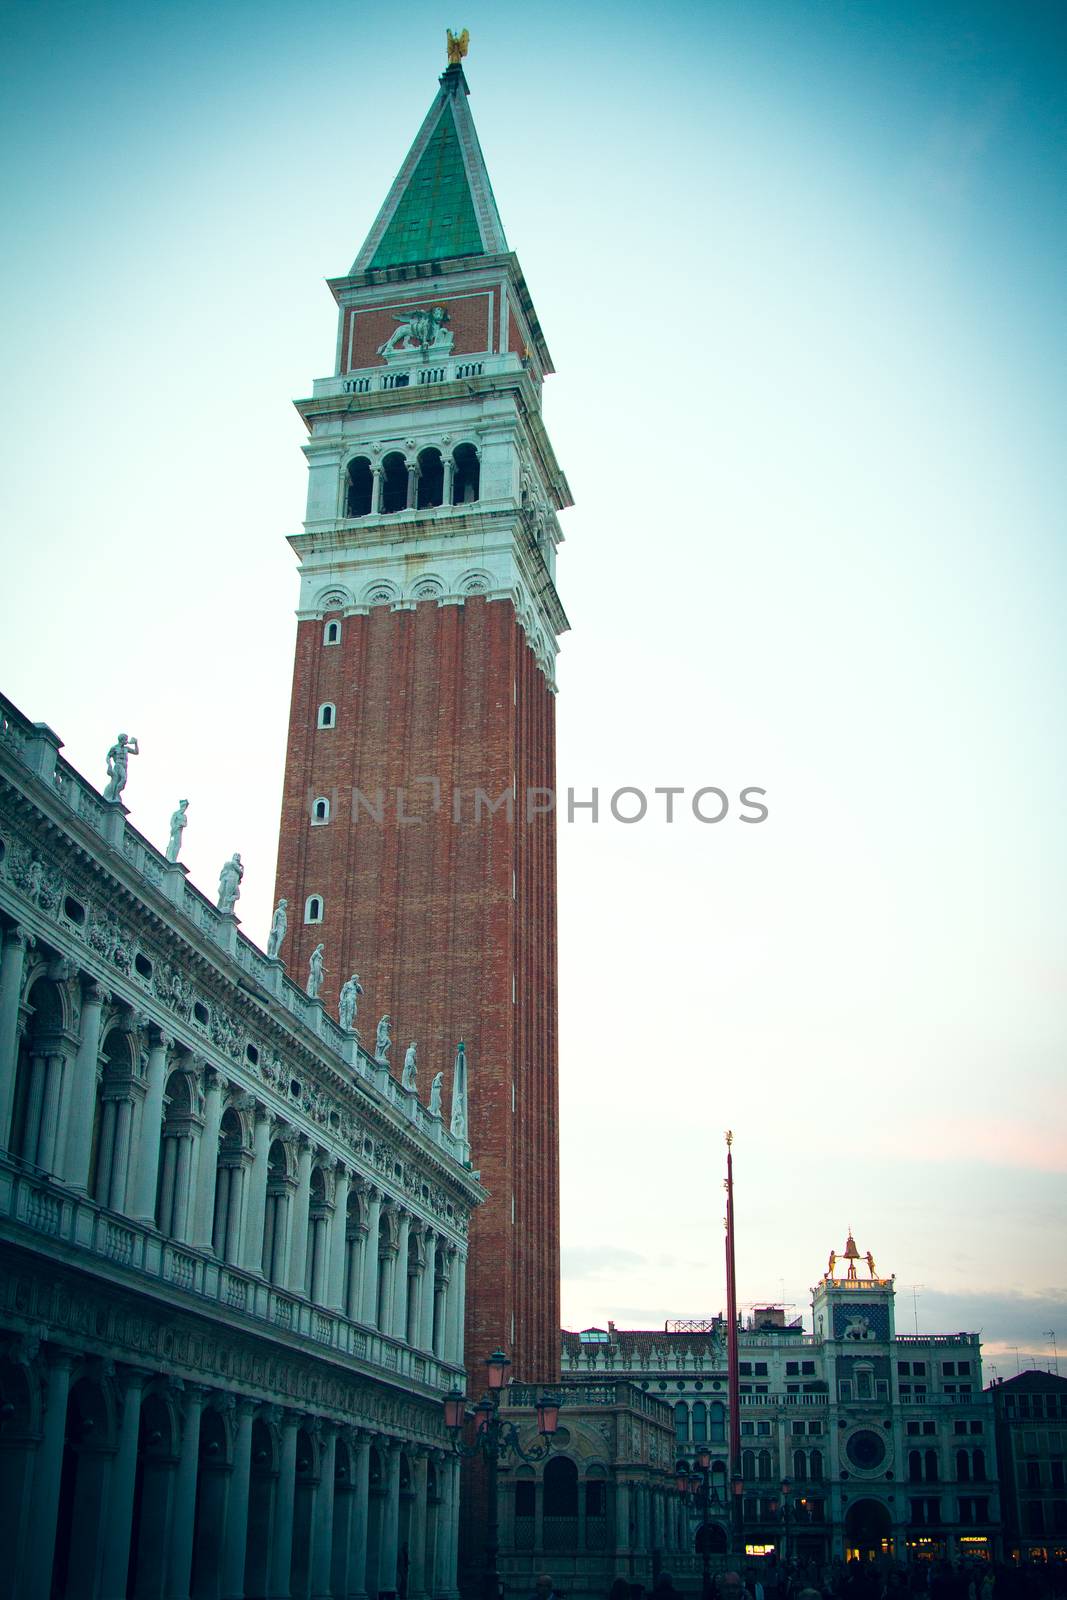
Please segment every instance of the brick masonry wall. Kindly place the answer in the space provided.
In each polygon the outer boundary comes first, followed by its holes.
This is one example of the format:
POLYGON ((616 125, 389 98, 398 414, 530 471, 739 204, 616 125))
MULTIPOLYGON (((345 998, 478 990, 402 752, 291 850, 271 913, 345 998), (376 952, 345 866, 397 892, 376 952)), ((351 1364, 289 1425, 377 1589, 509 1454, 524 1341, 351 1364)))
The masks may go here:
POLYGON ((554 703, 509 603, 471 597, 463 607, 424 602, 414 611, 391 612, 386 606, 343 621, 341 645, 324 647, 322 621, 305 621, 298 627, 276 890, 290 901, 290 933, 283 952, 290 973, 303 982, 314 944, 325 941, 327 1009, 335 1016, 339 987, 356 970, 366 990, 357 1024, 369 1046, 382 1013, 392 1015, 396 1075, 409 1039, 419 1043, 419 1093, 425 1102, 434 1072, 444 1069, 447 1115, 456 1042, 463 1037, 468 1049, 472 1160, 491 1196, 474 1218, 467 1284, 467 1352, 473 1387, 484 1383, 483 1357, 500 1344, 512 1355, 514 1376, 530 1382, 552 1381, 559 1373, 559 1235, 555 823, 551 815, 526 824, 521 803, 510 822, 503 808, 474 820, 473 793, 478 787, 494 800, 515 784, 521 801, 528 787, 555 787, 554 703), (352 804, 353 787, 386 805, 382 824, 352 804), (303 926, 304 900, 321 893, 326 911, 321 925, 303 926), (311 801, 320 794, 331 801, 331 820, 325 828, 310 825, 311 801), (317 706, 327 699, 337 705, 337 726, 318 731, 317 706), (431 787, 413 780, 435 776, 441 782, 442 806, 435 812, 431 787), (453 788, 462 794, 460 822, 453 821, 453 788), (399 820, 396 790, 405 790, 404 815, 418 820, 399 820))
POLYGON ((487 292, 459 295, 436 294, 398 303, 393 301, 387 307, 347 310, 345 314, 341 372, 348 370, 347 357, 351 346, 353 369, 384 365, 384 360, 377 352, 398 327, 397 316, 443 304, 449 313, 448 327, 454 337, 453 354, 483 354, 495 348, 497 323, 499 319, 499 291, 491 295, 487 292), (355 322, 354 343, 351 336, 350 324, 354 316, 355 322))

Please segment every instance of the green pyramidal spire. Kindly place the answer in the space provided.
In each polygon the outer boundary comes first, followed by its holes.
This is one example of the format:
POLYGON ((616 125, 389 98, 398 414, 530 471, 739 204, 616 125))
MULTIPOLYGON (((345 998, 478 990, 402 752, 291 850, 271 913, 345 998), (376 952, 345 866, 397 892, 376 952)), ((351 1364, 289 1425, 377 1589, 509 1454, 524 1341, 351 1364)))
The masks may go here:
POLYGON ((504 251, 508 248, 467 99, 469 92, 461 65, 450 66, 440 79, 440 89, 353 267, 353 272, 504 251))

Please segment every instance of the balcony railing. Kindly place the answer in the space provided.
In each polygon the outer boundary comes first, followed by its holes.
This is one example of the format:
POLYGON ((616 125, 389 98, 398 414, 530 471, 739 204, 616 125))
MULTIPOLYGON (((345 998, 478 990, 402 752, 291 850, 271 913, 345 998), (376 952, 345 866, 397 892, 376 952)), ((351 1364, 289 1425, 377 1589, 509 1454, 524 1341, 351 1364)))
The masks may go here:
POLYGON ((265 1281, 261 1276, 219 1261, 213 1254, 163 1236, 153 1228, 106 1209, 42 1176, 5 1161, 0 1162, 0 1235, 32 1248, 35 1234, 51 1256, 69 1257, 80 1266, 102 1270, 111 1281, 141 1280, 141 1287, 169 1301, 183 1295, 259 1324, 265 1335, 279 1329, 313 1343, 317 1354, 327 1349, 376 1374, 441 1393, 462 1379, 461 1370, 330 1309, 265 1281))

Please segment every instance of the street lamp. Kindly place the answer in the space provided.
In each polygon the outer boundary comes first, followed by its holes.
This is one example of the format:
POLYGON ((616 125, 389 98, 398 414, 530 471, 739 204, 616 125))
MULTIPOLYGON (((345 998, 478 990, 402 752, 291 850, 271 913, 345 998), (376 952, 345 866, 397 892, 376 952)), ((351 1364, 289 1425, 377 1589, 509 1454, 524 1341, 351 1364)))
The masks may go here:
POLYGON ((783 1534, 783 1554, 785 1561, 789 1562, 789 1531, 791 1510, 790 1501, 793 1486, 789 1478, 784 1478, 781 1483, 783 1534))
POLYGON ((701 1514, 700 1546, 702 1561, 702 1594, 706 1600, 711 1588, 710 1554, 708 1534, 710 1510, 713 1503, 718 1510, 721 1504, 718 1492, 710 1487, 711 1452, 706 1448, 701 1448, 697 1453, 695 1461, 696 1473, 678 1472, 675 1482, 676 1489, 687 1504, 699 1506, 701 1514))
POLYGON ((515 1423, 500 1416, 500 1403, 510 1359, 499 1348, 486 1359, 488 1388, 473 1409, 474 1433, 471 1443, 463 1444, 461 1437, 468 1416, 466 1398, 462 1390, 455 1388, 444 1397, 443 1405, 445 1425, 451 1437, 453 1451, 464 1460, 482 1456, 486 1464, 488 1500, 486 1526, 486 1558, 483 1591, 484 1600, 497 1600, 499 1590, 498 1569, 499 1538, 498 1533, 497 1482, 499 1464, 513 1454, 529 1465, 541 1460, 550 1452, 558 1424, 560 1396, 546 1390, 539 1395, 536 1404, 537 1426, 544 1443, 527 1450, 523 1448, 515 1423))

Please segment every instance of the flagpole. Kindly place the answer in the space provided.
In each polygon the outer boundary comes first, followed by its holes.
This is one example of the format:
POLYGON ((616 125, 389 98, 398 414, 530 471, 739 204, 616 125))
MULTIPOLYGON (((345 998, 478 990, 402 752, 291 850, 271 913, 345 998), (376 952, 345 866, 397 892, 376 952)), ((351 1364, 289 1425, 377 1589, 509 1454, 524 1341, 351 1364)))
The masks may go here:
POLYGON ((732 1155, 733 1132, 728 1130, 725 1136, 727 1148, 727 1162, 725 1186, 727 1199, 726 1218, 727 1337, 728 1394, 731 1519, 734 1553, 740 1555, 743 1540, 740 1403, 738 1352, 738 1321, 736 1275, 734 1199, 732 1155))

